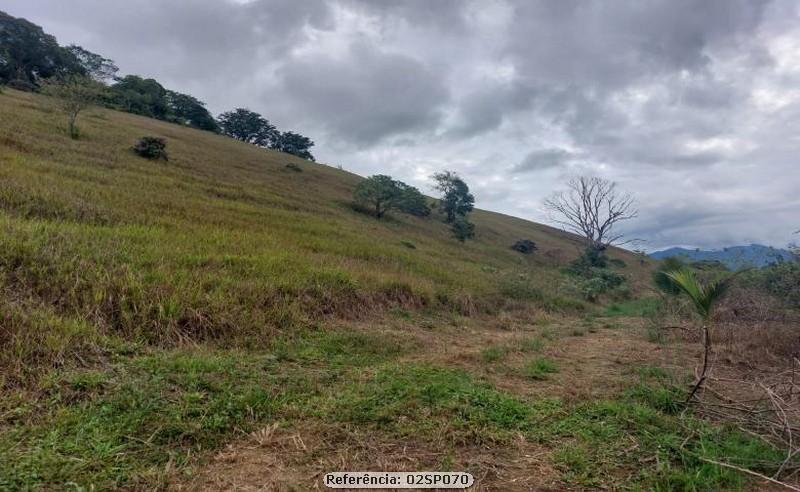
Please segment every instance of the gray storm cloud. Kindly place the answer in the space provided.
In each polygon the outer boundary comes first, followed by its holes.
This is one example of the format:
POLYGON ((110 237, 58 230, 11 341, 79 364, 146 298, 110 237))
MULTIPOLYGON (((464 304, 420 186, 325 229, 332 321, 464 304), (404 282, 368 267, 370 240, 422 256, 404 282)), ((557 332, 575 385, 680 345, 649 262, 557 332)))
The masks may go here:
POLYGON ((428 174, 446 168, 459 172, 474 186, 478 206, 542 221, 541 201, 574 173, 594 174, 617 181, 637 196, 641 218, 626 225, 633 236, 648 238, 650 248, 679 244, 706 247, 753 241, 782 246, 800 226, 800 173, 796 161, 800 146, 800 16, 793 0, 635 0, 608 2, 511 0, 451 1, 396 0, 381 2, 362 0, 137 0, 122 2, 91 0, 0 0, 0 9, 38 23, 64 43, 77 43, 116 60, 124 72, 154 77, 169 87, 196 95, 217 112, 243 105, 258 111, 282 127, 295 129, 314 137, 318 158, 364 174, 384 172, 425 187, 428 174))

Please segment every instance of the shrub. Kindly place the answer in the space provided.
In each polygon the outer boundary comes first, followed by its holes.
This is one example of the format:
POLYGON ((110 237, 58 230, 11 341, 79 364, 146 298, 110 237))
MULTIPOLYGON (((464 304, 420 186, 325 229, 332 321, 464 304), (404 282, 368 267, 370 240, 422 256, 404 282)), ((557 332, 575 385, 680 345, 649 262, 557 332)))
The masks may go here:
POLYGON ((623 287, 626 281, 623 275, 607 269, 609 263, 618 264, 618 262, 608 259, 602 250, 592 247, 587 247, 581 255, 577 258, 566 268, 565 272, 577 278, 571 287, 579 293, 583 299, 593 302, 597 301, 601 295, 615 291, 613 297, 620 299, 629 298, 630 290, 623 287))
POLYGON ((764 290, 779 299, 787 305, 791 307, 800 308, 800 262, 781 262, 759 270, 754 270, 748 274, 751 283, 755 283, 756 287, 764 290))
POLYGON ((133 150, 137 155, 152 160, 163 159, 168 162, 168 155, 166 151, 166 143, 165 139, 158 137, 147 136, 142 138, 133 146, 133 150))
POLYGON ((583 264, 577 269, 574 264, 566 269, 566 273, 570 274, 574 276, 574 280, 569 284, 570 290, 584 299, 595 303, 603 294, 609 294, 616 299, 624 299, 629 297, 630 291, 626 286, 626 278, 622 275, 616 272, 603 268, 593 267, 583 264))
POLYGON ((298 165, 294 163, 289 163, 284 167, 288 170, 296 172, 303 172, 303 169, 298 165))
POLYGON ((615 258, 611 258, 609 259, 608 260, 608 265, 615 268, 625 268, 627 265, 625 261, 621 259, 615 258))
POLYGON ((610 290, 622 286, 625 282, 625 277, 618 273, 611 271, 597 268, 592 270, 593 278, 598 278, 605 284, 606 288, 610 290))
POLYGON ((652 274, 653 281, 656 287, 663 292, 672 295, 676 295, 681 292, 679 288, 667 274, 680 270, 685 266, 683 261, 677 257, 668 257, 662 261, 658 268, 652 274))
POLYGON ((452 224, 451 229, 454 237, 463 243, 466 239, 470 239, 474 237, 474 224, 470 222, 464 216, 458 216, 452 224))
POLYGON ((582 283, 581 288, 581 293, 585 299, 593 302, 597 300, 606 290, 605 284, 602 279, 596 278, 591 278, 582 283))
POLYGON ((568 272, 577 275, 586 275, 592 268, 606 268, 608 265, 608 260, 604 253, 592 247, 587 247, 581 255, 572 262, 570 264, 567 268, 568 272))
POLYGON ((530 254, 534 252, 537 248, 534 242, 528 239, 522 239, 515 242, 510 248, 514 250, 524 254, 530 254))
POLYGON ((20 79, 13 79, 8 82, 7 86, 12 89, 27 92, 35 92, 37 88, 34 84, 26 80, 20 79))

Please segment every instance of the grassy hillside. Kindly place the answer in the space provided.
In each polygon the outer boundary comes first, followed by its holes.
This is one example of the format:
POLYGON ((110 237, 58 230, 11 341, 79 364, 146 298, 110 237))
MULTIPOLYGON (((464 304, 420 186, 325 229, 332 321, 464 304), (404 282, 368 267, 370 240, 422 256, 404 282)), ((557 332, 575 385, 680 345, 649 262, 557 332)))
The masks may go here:
MULTIPOLYGON (((577 238, 542 225, 482 210, 475 211, 476 239, 460 244, 436 215, 425 219, 398 214, 382 222, 351 209, 351 193, 360 178, 351 173, 261 149, 220 136, 110 110, 94 109, 81 116, 81 139, 68 139, 61 115, 50 110, 47 98, 8 90, 0 100, 0 490, 58 489, 313 490, 324 472, 343 470, 459 470, 474 473, 482 490, 580 489, 719 490, 747 485, 742 475, 702 460, 729 460, 741 464, 782 459, 776 450, 750 436, 676 414, 677 391, 670 374, 658 367, 668 352, 639 335, 640 321, 614 317, 647 309, 654 299, 635 300, 606 310, 584 300, 561 268, 579 254, 577 238), (167 138, 170 162, 152 162, 137 157, 128 149, 145 134, 167 138), (540 249, 530 256, 509 249, 517 239, 532 239, 540 249)), ((645 291, 650 265, 626 251, 610 252, 635 294, 645 291)), ((691 349, 682 346, 676 357, 679 378, 691 364, 691 349)))
MULTIPOLYGON (((61 363, 72 353, 107 342, 105 336, 165 345, 188 339, 216 339, 228 344, 259 343, 279 330, 333 317, 354 318, 391 307, 449 309, 468 314, 499 309, 513 298, 533 301, 550 310, 581 308, 576 301, 560 291, 559 267, 578 254, 574 238, 551 228, 491 212, 475 211, 477 238, 462 245, 450 237, 449 229, 436 216, 424 219, 398 214, 381 222, 351 209, 351 193, 360 178, 344 171, 254 147, 224 137, 128 114, 95 108, 81 118, 82 139, 68 139, 61 115, 50 110, 45 97, 9 91, 0 96, 0 255, 3 323, 13 326, 11 340, 1 340, 16 347, 11 354, 4 350, 3 365, 16 364, 10 378, 20 377, 39 360, 61 363), (129 147, 144 134, 167 138, 170 162, 152 162, 135 156, 129 147), (527 257, 511 250, 509 246, 522 237, 535 240, 540 250, 527 257), (290 161, 300 165, 301 173, 285 167, 290 161)), ((619 250, 631 278, 642 277, 638 258, 619 250)))

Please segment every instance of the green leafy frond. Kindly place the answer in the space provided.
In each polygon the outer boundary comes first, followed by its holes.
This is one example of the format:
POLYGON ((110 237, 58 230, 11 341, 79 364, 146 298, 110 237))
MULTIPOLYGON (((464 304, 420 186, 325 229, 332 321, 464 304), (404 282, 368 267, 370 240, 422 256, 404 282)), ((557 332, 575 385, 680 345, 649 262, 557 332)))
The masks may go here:
POLYGON ((706 283, 700 282, 692 271, 687 269, 683 269, 672 272, 665 272, 666 276, 682 291, 690 298, 698 313, 704 318, 709 318, 713 307, 716 303, 725 293, 728 289, 733 277, 706 283))

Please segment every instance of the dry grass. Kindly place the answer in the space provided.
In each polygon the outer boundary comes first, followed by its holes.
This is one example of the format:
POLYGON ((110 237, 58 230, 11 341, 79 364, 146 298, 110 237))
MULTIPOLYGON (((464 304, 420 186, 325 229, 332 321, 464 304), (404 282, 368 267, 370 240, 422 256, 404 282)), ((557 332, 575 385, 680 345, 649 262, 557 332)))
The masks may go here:
POLYGON ((178 481, 173 485, 176 490, 207 490, 274 491, 321 488, 322 476, 332 470, 380 470, 407 471, 456 469, 471 472, 476 478, 475 491, 499 490, 517 491, 542 490, 560 490, 562 486, 558 473, 549 462, 547 450, 521 438, 506 446, 496 448, 473 445, 450 446, 443 442, 421 443, 413 439, 400 439, 374 432, 366 433, 357 429, 345 429, 318 422, 308 422, 300 429, 281 428, 276 423, 249 434, 247 438, 217 453, 197 476, 188 481, 178 481))
MULTIPOLYGON (((692 409, 694 413, 757 437, 770 445, 777 453, 771 458, 733 464, 726 460, 715 463, 759 476, 771 487, 800 488, 800 368, 800 316, 774 296, 738 281, 714 311, 712 335, 713 345, 710 373, 692 409)), ((670 327, 670 344, 676 352, 683 352, 686 366, 697 364, 701 357, 700 343, 701 333, 696 321, 688 313, 680 299, 667 299, 658 322, 670 327)))
MULTIPOLYGON (((269 340, 277 332, 330 319, 358 319, 393 308, 451 310, 467 315, 494 311, 507 304, 536 302, 555 311, 574 308, 575 303, 561 303, 559 266, 573 257, 576 238, 549 227, 490 212, 476 211, 477 240, 462 244, 452 239, 448 228, 435 217, 424 219, 398 214, 382 222, 351 210, 351 193, 360 177, 328 166, 261 149, 219 136, 133 115, 95 108, 83 115, 81 140, 69 139, 45 97, 8 90, 0 96, 0 312, 7 328, 0 338, 0 367, 5 368, 5 385, 25 382, 39 362, 52 361, 55 368, 95 352, 102 352, 115 339, 165 346, 200 340, 212 340, 233 346, 269 340), (129 147, 144 134, 167 139, 170 163, 149 161, 136 156, 129 147), (520 299, 509 302, 503 294, 509 279, 521 274, 528 280, 520 299), (509 248, 518 238, 530 238, 540 246, 536 255, 520 255, 509 248), (287 162, 301 167, 302 173, 286 169, 287 162)), ((646 277, 646 270, 628 252, 614 251, 630 265, 627 271, 634 283, 646 277)))

